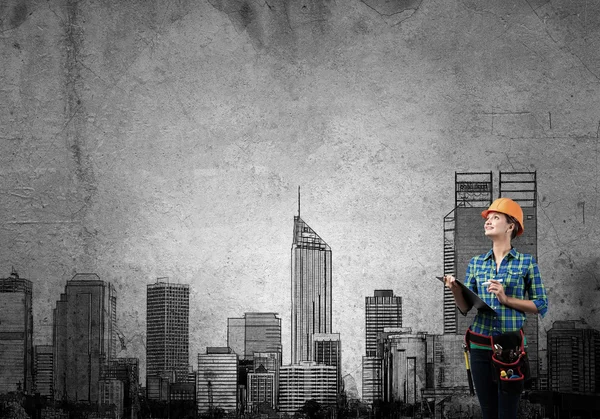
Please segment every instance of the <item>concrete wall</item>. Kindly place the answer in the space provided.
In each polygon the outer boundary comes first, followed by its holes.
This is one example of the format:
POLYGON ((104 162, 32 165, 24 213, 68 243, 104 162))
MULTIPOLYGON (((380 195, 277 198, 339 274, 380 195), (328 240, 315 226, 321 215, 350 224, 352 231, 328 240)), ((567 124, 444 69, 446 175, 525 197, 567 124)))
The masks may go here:
POLYGON ((35 343, 46 343, 51 335, 52 309, 66 281, 76 272, 95 272, 118 288, 118 318, 127 348, 120 356, 142 356, 145 331, 145 286, 159 277, 192 284, 190 363, 205 346, 223 346, 226 341, 226 319, 242 312, 271 311, 281 313, 285 359, 289 356, 290 250, 298 184, 302 186, 302 216, 333 249, 333 330, 339 331, 344 345, 344 371, 358 377, 364 346, 364 297, 376 289, 391 289, 403 298, 404 325, 441 334, 442 304, 435 275, 442 272, 442 219, 454 201, 454 171, 537 170, 538 179, 538 258, 550 298, 550 314, 539 323, 542 331, 550 329, 552 320, 585 318, 592 327, 600 328, 598 209, 600 90, 600 3, 586 1, 364 0, 266 0, 137 1, 7 0, 0 7, 0 267, 6 274, 12 266, 34 282, 35 343))

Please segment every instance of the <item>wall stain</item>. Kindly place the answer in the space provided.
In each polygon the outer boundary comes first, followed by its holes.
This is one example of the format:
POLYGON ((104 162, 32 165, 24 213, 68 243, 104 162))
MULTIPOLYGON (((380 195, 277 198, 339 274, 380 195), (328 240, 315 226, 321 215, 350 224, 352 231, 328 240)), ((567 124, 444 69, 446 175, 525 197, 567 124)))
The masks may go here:
POLYGON ((84 89, 84 82, 81 72, 83 65, 80 60, 84 37, 83 27, 84 22, 80 22, 79 2, 75 0, 69 0, 66 5, 65 39, 66 59, 65 65, 66 89, 66 96, 65 117, 67 149, 70 154, 72 165, 70 169, 74 175, 73 179, 76 189, 76 195, 72 197, 75 205, 72 216, 75 220, 81 223, 81 229, 79 236, 83 246, 79 261, 82 266, 90 267, 90 261, 94 260, 93 249, 94 238, 85 227, 85 217, 92 203, 96 190, 96 181, 91 162, 86 150, 86 144, 87 126, 85 105, 80 94, 84 89))
POLYGON ((32 13, 29 11, 26 0, 18 2, 12 2, 15 4, 1 4, 7 2, 0 2, 0 32, 1 32, 17 28, 23 24, 32 13))
MULTIPOLYGON (((255 50, 259 50, 281 55, 290 55, 300 43, 298 32, 305 28, 310 28, 308 36, 318 37, 328 30, 331 15, 330 4, 333 0, 272 0, 259 2, 246 0, 209 0, 210 5, 220 12, 226 14, 238 33, 246 32, 255 50)), ((315 38, 314 40, 303 40, 310 44, 315 43, 319 40, 315 38)))

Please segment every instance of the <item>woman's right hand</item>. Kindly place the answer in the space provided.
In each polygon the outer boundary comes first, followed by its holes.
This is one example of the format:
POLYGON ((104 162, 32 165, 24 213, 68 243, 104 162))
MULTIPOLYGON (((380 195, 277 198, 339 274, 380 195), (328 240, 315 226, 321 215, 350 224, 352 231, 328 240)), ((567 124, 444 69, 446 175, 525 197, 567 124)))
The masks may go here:
POLYGON ((444 282, 446 287, 450 289, 453 293, 459 290, 461 288, 460 287, 456 281, 455 277, 451 275, 445 275, 444 278, 444 282))

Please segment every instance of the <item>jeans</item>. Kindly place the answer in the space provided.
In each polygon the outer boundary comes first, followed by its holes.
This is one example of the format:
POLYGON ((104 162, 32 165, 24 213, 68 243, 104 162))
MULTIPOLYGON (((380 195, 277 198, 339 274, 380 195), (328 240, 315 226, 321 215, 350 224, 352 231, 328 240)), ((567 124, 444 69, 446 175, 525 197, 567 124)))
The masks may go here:
POLYGON ((470 351, 470 363, 473 380, 476 392, 482 412, 483 419, 516 419, 517 416, 520 394, 508 394, 499 390, 498 383, 493 382, 492 351, 490 350, 472 348, 470 351))

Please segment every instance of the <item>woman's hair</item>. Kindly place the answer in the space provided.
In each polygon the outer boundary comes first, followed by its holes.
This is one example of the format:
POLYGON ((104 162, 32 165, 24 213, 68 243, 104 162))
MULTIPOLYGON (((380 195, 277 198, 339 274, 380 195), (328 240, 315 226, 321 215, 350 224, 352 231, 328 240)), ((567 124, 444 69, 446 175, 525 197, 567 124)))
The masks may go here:
POLYGON ((514 224, 514 227, 511 234, 511 240, 515 238, 517 235, 519 231, 520 227, 520 225, 516 218, 507 214, 503 214, 506 216, 507 222, 507 223, 512 224, 514 224))

